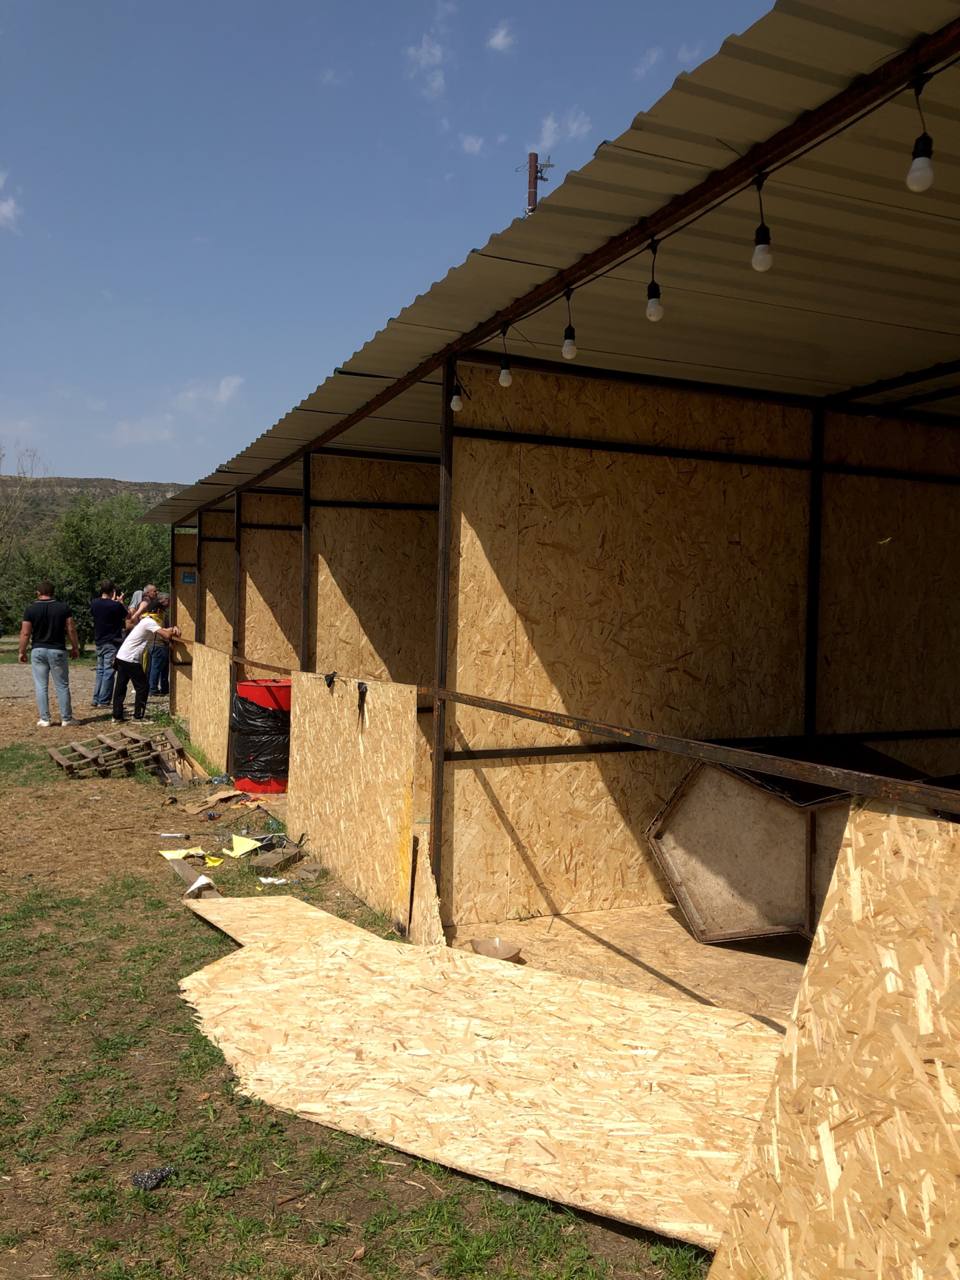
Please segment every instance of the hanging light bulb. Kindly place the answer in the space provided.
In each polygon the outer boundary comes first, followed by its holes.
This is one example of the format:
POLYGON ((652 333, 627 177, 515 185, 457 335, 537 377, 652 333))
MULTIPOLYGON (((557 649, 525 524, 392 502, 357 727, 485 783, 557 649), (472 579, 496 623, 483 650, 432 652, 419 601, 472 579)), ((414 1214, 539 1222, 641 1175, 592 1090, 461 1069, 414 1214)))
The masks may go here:
POLYGON ((564 359, 571 360, 576 359, 577 351, 575 329, 572 322, 571 305, 572 289, 568 287, 565 292, 565 296, 567 304, 568 322, 564 332, 561 354, 564 359))
POLYGON ((755 232, 753 253, 751 260, 751 265, 754 270, 761 273, 769 271, 773 264, 770 229, 765 222, 762 197, 762 189, 766 174, 759 174, 755 181, 757 190, 760 215, 760 222, 755 232))
POLYGON ((505 326, 501 331, 501 335, 503 346, 503 354, 500 362, 499 385, 503 388, 509 388, 513 382, 511 368, 506 346, 507 327, 505 326))
POLYGON ((931 135, 927 132, 920 97, 926 82, 926 78, 919 78, 914 85, 914 91, 917 108, 921 120, 922 131, 915 141, 912 150, 912 160, 906 176, 906 186, 912 193, 923 193, 933 185, 934 173, 932 162, 933 144, 931 135))
POLYGON ((652 256, 651 263, 651 277, 647 287, 647 301, 645 314, 648 321, 653 322, 658 322, 663 318, 664 308, 661 299, 661 289, 655 278, 656 257, 658 248, 657 240, 652 240, 650 247, 652 256))
POLYGON ((450 401, 450 410, 455 413, 460 412, 463 408, 462 388, 458 380, 455 380, 450 401))

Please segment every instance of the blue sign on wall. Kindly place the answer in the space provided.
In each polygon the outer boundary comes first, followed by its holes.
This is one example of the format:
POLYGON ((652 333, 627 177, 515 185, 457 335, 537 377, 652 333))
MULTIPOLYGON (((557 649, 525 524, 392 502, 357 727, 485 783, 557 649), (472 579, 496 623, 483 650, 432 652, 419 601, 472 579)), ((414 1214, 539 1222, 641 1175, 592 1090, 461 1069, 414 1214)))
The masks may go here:
POLYGON ((195 585, 197 580, 196 572, 192 571, 183 571, 181 577, 181 585, 195 585))

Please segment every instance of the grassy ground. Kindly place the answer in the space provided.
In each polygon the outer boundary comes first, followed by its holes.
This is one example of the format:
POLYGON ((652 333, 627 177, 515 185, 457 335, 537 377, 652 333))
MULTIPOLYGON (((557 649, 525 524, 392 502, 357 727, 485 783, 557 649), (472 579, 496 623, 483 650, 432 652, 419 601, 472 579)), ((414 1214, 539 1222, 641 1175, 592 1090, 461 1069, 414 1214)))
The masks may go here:
MULTIPOLYGON (((13 865, 3 874, 0 921, 0 1275, 18 1280, 44 1276, 136 1280, 193 1280, 436 1277, 451 1280, 618 1280, 628 1277, 692 1280, 705 1274, 706 1255, 502 1190, 272 1110, 238 1095, 219 1051, 195 1030, 189 1009, 177 995, 178 978, 231 951, 235 945, 182 908, 178 884, 157 854, 159 829, 189 830, 158 784, 128 780, 69 782, 49 763, 40 747, 15 742, 0 750, 0 828, 10 831, 22 820, 13 865), (143 1193, 129 1185, 132 1172, 162 1165, 176 1170, 161 1189, 143 1193), (100 829, 103 843, 90 857, 91 832, 100 829), (117 815, 133 827, 111 827, 117 815)), ((329 877, 295 892, 382 934, 387 927, 329 877)), ((226 894, 267 893, 247 868, 225 864, 211 873, 226 894)), ((189 834, 209 840, 237 817, 189 834)))

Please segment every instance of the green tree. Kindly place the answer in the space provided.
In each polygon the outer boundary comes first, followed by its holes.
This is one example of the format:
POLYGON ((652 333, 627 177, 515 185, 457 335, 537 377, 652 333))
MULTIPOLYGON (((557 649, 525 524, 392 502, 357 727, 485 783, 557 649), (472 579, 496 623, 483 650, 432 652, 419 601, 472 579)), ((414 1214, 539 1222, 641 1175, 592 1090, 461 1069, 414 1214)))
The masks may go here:
POLYGON ((45 576, 53 579, 58 597, 72 604, 81 643, 92 639, 92 621, 88 605, 103 578, 111 578, 126 595, 152 581, 162 590, 169 590, 169 532, 167 527, 142 523, 144 507, 129 495, 118 495, 99 502, 79 497, 59 520, 47 540, 19 546, 3 574, 2 593, 8 626, 15 624, 14 615, 33 599, 37 581, 45 576))

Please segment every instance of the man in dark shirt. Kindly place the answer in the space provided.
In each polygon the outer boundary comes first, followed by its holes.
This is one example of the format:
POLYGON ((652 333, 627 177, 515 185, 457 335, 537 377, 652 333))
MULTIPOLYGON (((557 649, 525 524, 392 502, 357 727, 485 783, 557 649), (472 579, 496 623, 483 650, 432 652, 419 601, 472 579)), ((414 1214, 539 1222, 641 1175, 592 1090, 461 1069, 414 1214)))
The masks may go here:
POLYGON ((114 662, 118 648, 123 640, 128 611, 123 602, 123 595, 116 592, 114 582, 105 579, 100 585, 100 596, 91 601, 90 607, 94 623, 94 638, 96 650, 96 667, 92 706, 99 708, 109 708, 112 704, 114 677, 114 662))
POLYGON ((27 643, 31 641, 31 661, 39 716, 38 727, 50 727, 49 679, 52 675, 62 725, 66 726, 73 723, 69 681, 69 667, 65 642, 69 638, 72 659, 79 657, 78 635, 70 606, 53 598, 54 588, 50 580, 43 580, 36 589, 37 600, 26 608, 21 626, 19 644, 19 662, 27 662, 27 643))

